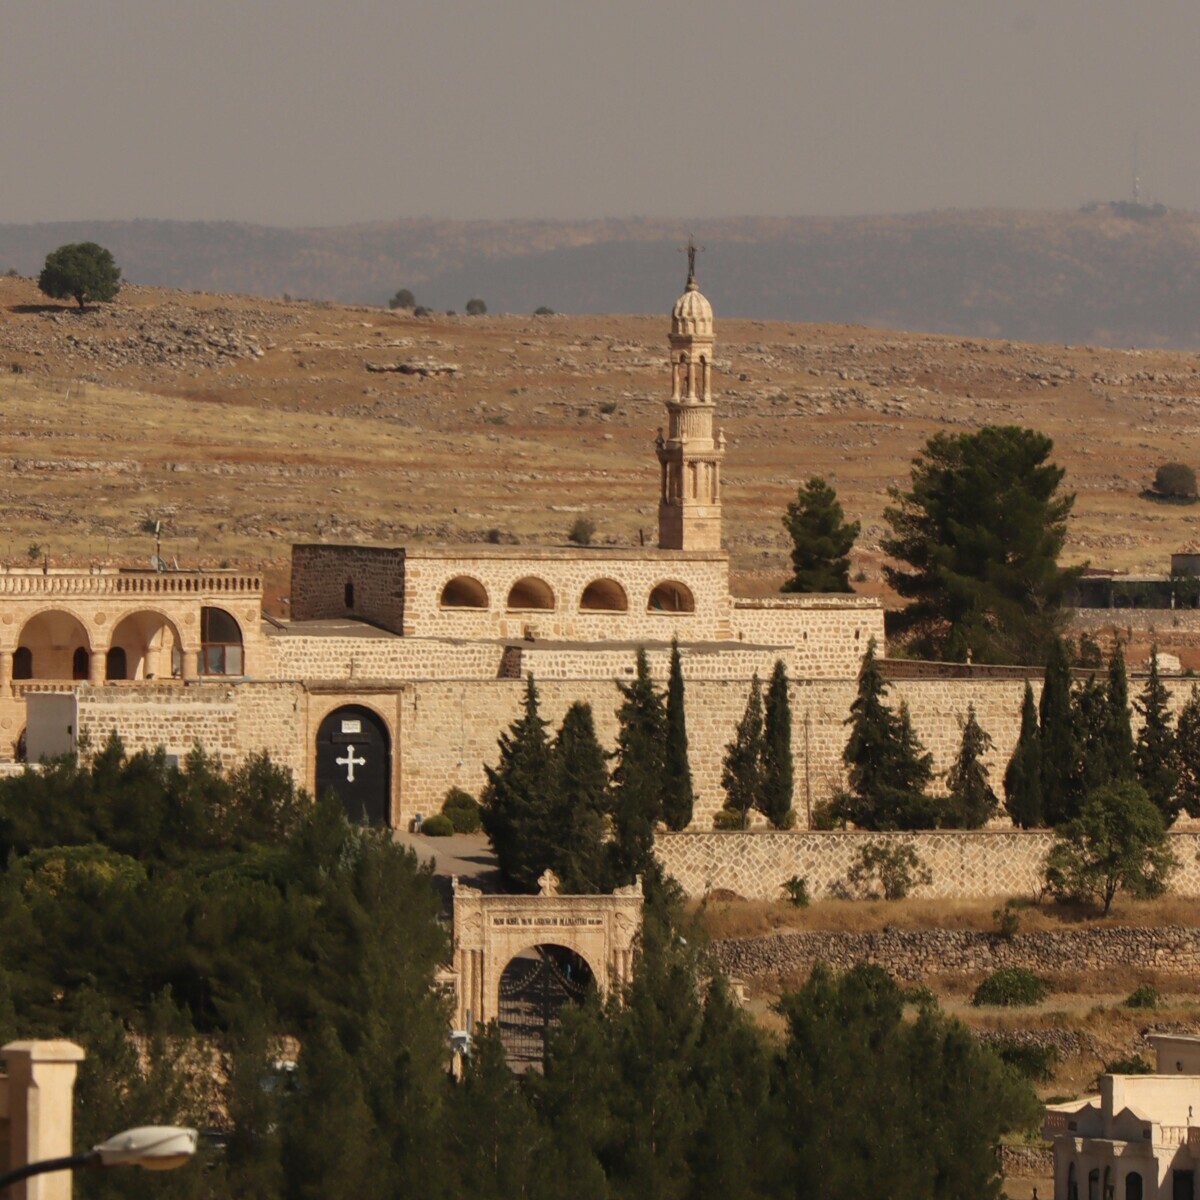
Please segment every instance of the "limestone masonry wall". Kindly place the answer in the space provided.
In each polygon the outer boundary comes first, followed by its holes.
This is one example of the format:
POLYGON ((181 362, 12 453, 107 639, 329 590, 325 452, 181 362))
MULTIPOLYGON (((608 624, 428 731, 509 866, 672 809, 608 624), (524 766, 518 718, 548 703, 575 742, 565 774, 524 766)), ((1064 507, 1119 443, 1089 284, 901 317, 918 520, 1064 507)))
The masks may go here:
POLYGON ((225 683, 188 686, 143 684, 137 687, 78 687, 78 735, 95 747, 102 745, 115 728, 129 752, 160 747, 182 758, 198 744, 228 768, 241 761, 245 753, 238 734, 239 689, 225 683))
POLYGON ((403 681, 427 678, 459 678, 482 679, 495 678, 499 671, 504 648, 500 643, 458 642, 442 639, 348 636, 320 636, 289 632, 267 638, 270 668, 265 674, 277 679, 351 681, 359 679, 403 681))
POLYGON ((862 656, 871 637, 876 639, 879 654, 883 653, 886 645, 882 607, 871 597, 805 597, 795 596, 758 600, 734 598, 731 619, 731 628, 735 639, 762 645, 790 646, 794 648, 787 662, 790 675, 804 679, 855 678, 862 656))
POLYGON ((722 972, 744 978, 808 973, 816 961, 823 961, 840 971, 861 964, 875 964, 899 979, 917 980, 946 973, 986 974, 1002 967, 1021 967, 1052 976, 1085 972, 1092 974, 1133 969, 1190 977, 1200 970, 1200 928, 1171 926, 1156 928, 1102 928, 1020 933, 1008 940, 990 932, 959 930, 887 930, 870 933, 797 931, 756 938, 731 939, 712 943, 710 953, 722 972))
POLYGON ((292 547, 292 568, 290 588, 290 611, 294 620, 308 620, 353 617, 365 619, 398 633, 404 631, 405 553, 401 548, 308 544, 299 544, 292 547), (353 607, 347 607, 347 584, 353 585, 353 607))
MULTIPOLYGON (((884 834, 840 831, 750 832, 693 832, 659 835, 655 852, 665 871, 674 877, 689 896, 702 896, 717 888, 753 900, 781 900, 781 884, 796 875, 806 880, 812 898, 826 897, 835 886, 843 883, 865 844, 874 840, 912 845, 932 875, 932 883, 913 888, 913 896, 952 898, 983 898, 1030 895, 1041 889, 1044 859, 1053 840, 1052 833, 1009 830, 984 830, 884 834)), ((1172 832, 1170 844, 1180 864, 1170 879, 1172 893, 1200 897, 1200 832, 1172 832)))

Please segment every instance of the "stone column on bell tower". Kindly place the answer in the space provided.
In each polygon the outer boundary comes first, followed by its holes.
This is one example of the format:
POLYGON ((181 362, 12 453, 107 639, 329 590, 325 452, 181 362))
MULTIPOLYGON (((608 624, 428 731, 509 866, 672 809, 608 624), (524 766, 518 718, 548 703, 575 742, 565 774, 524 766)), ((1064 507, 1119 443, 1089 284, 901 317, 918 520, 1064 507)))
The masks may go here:
POLYGON ((695 245, 689 244, 689 272, 686 289, 673 308, 670 341, 672 384, 667 406, 668 422, 665 433, 661 427, 655 444, 661 469, 658 546, 663 549, 710 550, 721 549, 720 466, 726 442, 722 431, 714 441, 712 386, 713 317, 711 305, 699 290, 695 275, 695 245))

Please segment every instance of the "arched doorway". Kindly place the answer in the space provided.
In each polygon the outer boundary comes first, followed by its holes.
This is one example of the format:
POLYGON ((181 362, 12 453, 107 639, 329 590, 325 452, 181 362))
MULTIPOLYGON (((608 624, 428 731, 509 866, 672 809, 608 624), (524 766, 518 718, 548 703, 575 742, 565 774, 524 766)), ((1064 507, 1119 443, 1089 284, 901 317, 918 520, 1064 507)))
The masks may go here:
POLYGON ((542 944, 527 949, 510 960, 500 978, 498 1020, 501 1038, 510 1067, 517 1070, 540 1067, 544 1060, 548 1031, 560 1022, 560 1013, 565 1005, 581 1001, 596 984, 592 971, 581 955, 566 947, 553 944, 542 944))
POLYGON ((379 716, 363 706, 349 705, 332 711, 320 724, 316 742, 316 792, 321 797, 331 790, 338 796, 350 821, 375 825, 387 825, 390 811, 391 788, 390 738, 385 724, 379 716))
POLYGON ((169 678, 176 673, 174 666, 177 659, 182 671, 181 639, 173 623, 161 614, 150 609, 129 613, 117 623, 112 632, 106 670, 107 678, 119 680, 149 680, 157 678, 169 678))

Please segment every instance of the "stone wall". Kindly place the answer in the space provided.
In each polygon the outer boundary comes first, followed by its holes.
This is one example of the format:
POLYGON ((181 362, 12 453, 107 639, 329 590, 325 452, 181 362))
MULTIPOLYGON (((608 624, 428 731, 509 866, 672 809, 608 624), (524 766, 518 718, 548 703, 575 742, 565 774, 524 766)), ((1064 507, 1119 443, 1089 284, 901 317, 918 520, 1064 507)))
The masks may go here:
POLYGON ((115 729, 130 752, 162 746, 167 752, 183 757, 197 744, 227 767, 235 766, 245 755, 238 734, 239 689, 228 683, 185 685, 163 683, 129 686, 78 687, 78 736, 88 739, 93 747, 100 747, 115 729))
MULTIPOLYGON (((865 844, 876 841, 911 844, 933 876, 931 884, 914 887, 913 896, 948 898, 986 898, 1031 895, 1040 889, 1045 856, 1054 838, 1050 832, 1028 832, 1009 829, 882 834, 843 831, 749 832, 692 832, 659 835, 655 852, 665 871, 676 879, 688 896, 700 897, 717 888, 750 900, 782 900, 782 884, 796 875, 806 880, 810 897, 824 898, 845 881, 865 844)), ((1171 891, 1185 896, 1200 896, 1200 832, 1172 832, 1171 846, 1180 864, 1171 879, 1171 891)))
POLYGON ((886 649, 883 612, 877 600, 866 596, 775 596, 768 599, 732 599, 731 630, 737 640, 763 645, 788 646, 794 648, 786 666, 793 677, 803 679, 855 678, 869 639, 875 637, 879 655, 886 649))
POLYGON ((290 591, 290 609, 293 620, 314 620, 351 617, 367 620, 399 634, 404 629, 405 551, 400 548, 341 545, 299 544, 293 546, 290 591), (352 596, 347 595, 348 584, 352 590, 352 596))
POLYGON ((1193 976, 1200 968, 1200 928, 1170 926, 1155 928, 1098 928, 1018 933, 1008 940, 992 932, 964 930, 886 930, 866 933, 795 931, 754 938, 729 939, 712 943, 710 952, 721 970, 742 979, 807 973, 818 960, 841 971, 859 964, 876 964, 898 979, 916 980, 947 973, 984 975, 1002 967, 1022 967, 1050 977, 1083 973, 1094 975, 1133 968, 1168 975, 1193 976))

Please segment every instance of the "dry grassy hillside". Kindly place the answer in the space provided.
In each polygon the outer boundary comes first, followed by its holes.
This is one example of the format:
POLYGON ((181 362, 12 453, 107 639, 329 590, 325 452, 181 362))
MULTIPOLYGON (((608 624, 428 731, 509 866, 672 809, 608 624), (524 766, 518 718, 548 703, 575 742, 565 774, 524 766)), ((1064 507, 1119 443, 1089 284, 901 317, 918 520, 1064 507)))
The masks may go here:
MULTIPOLYGON (((165 552, 185 563, 285 561, 290 541, 306 539, 477 541, 490 536, 541 544, 562 542, 577 513, 596 519, 599 540, 623 545, 656 536, 657 473, 651 442, 664 414, 666 316, 418 318, 374 308, 313 305, 127 286, 118 303, 81 314, 45 300, 28 279, 0 278, 0 457, 6 466, 0 555, 19 563, 36 543, 56 560, 144 561, 153 549, 146 520, 163 518, 165 552)), ((716 294, 720 421, 729 435, 725 493, 728 542, 742 589, 772 591, 787 570, 787 548, 778 517, 803 477, 820 472, 835 482, 848 513, 864 523, 856 564, 877 589, 885 489, 905 480, 910 458, 931 433, 995 422, 1027 423, 1050 434, 1078 498, 1067 557, 1122 568, 1163 569, 1170 551, 1192 541, 1195 509, 1160 506, 1137 496, 1162 461, 1194 461, 1200 421, 1200 358, 1189 353, 1036 345, 796 323, 722 320, 716 294)))

